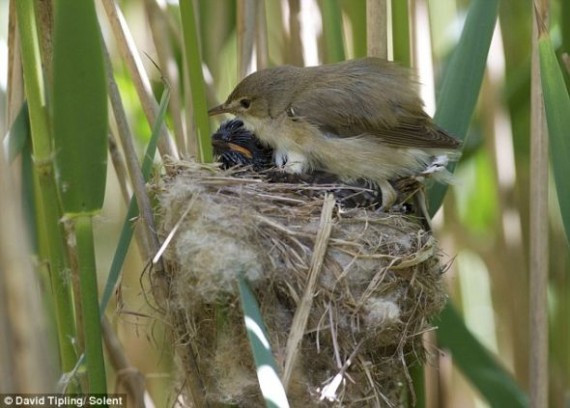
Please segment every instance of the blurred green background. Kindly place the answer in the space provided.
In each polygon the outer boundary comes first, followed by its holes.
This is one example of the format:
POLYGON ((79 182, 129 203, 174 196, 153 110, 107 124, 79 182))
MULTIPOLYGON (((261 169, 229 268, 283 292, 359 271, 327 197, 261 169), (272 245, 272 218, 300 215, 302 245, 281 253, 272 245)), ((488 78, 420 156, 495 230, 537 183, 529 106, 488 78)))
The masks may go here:
MULTIPOLYGON (((443 261, 451 263, 446 275, 450 298, 473 335, 515 379, 520 392, 529 393, 530 314, 529 255, 534 236, 530 235, 530 195, 531 75, 533 4, 529 1, 499 1, 498 16, 484 70, 484 76, 464 147, 464 154, 456 169, 456 179, 435 217, 435 233, 441 245, 443 261)), ((202 63, 190 62, 203 74, 207 107, 224 100, 243 74, 261 67, 283 64, 312 65, 366 56, 366 0, 276 0, 254 1, 256 15, 248 16, 247 1, 219 0, 199 0, 194 3, 202 63), (257 21, 257 27, 266 27, 266 36, 259 36, 259 28, 252 35, 256 44, 248 58, 243 58, 244 40, 247 44, 247 26, 257 21)), ((204 132, 189 89, 196 90, 195 79, 189 79, 184 68, 187 41, 177 1, 123 0, 117 2, 149 79, 154 98, 159 101, 164 89, 164 77, 172 87, 166 122, 179 155, 188 159, 198 154, 197 128, 204 132)), ((122 390, 125 374, 142 373, 147 398, 157 406, 172 405, 176 397, 171 348, 167 347, 166 330, 141 294, 140 277, 147 261, 132 244, 123 266, 119 289, 104 312, 120 342, 133 373, 107 368, 108 391, 122 390)), ((428 113, 435 115, 439 100, 439 90, 474 0, 388 0, 388 57, 415 69, 428 113)), ((552 407, 570 407, 570 256, 553 175, 548 180, 548 210, 539 217, 548 230, 548 268, 549 400, 552 407)), ((436 334, 430 333, 424 338, 432 357, 426 367, 426 407, 469 407, 498 406, 467 379, 469 367, 459 370, 453 361, 458 357, 437 343, 436 334)), ((150 139, 153 121, 149 120, 134 79, 102 1, 95 1, 97 14, 139 159, 150 139)), ((99 293, 103 291, 127 209, 121 189, 126 177, 117 174, 109 159, 103 209, 93 219, 99 293)), ((8 78, 10 62, 9 18, 15 15, 8 0, 0 3, 0 134, 7 135, 24 99, 21 77, 8 78)), ((14 189, 7 199, 22 208, 27 223, 20 224, 29 238, 31 253, 39 253, 30 194, 25 188, 30 154, 24 145, 10 165, 14 189)), ((550 1, 550 39, 561 61, 564 52, 570 52, 570 3, 566 0, 550 1)), ((47 278, 43 271, 39 288, 46 315, 47 348, 57 350, 47 278)), ((46 363, 54 379, 60 375, 56 356, 46 363)), ((110 133, 119 132, 110 113, 110 133)), ((569 68, 561 63, 567 85, 569 68)), ((471 354, 471 349, 456 349, 456 353, 471 354)), ((9 138, 5 137, 4 150, 8 150, 9 138)), ((213 129, 218 125, 212 122, 206 125, 213 129)), ((133 189, 127 179, 128 192, 133 189)))

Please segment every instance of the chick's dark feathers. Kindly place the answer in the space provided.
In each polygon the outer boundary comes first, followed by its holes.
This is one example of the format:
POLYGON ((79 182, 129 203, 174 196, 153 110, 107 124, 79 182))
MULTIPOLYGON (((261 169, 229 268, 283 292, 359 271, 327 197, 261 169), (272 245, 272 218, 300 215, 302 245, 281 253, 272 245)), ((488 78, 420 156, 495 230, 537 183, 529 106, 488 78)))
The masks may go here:
POLYGON ((212 142, 214 154, 222 164, 223 168, 229 168, 237 166, 252 166, 254 170, 259 171, 269 167, 272 161, 272 151, 270 148, 263 146, 257 138, 243 126, 243 122, 239 120, 230 120, 222 123, 218 130, 212 136, 212 142))

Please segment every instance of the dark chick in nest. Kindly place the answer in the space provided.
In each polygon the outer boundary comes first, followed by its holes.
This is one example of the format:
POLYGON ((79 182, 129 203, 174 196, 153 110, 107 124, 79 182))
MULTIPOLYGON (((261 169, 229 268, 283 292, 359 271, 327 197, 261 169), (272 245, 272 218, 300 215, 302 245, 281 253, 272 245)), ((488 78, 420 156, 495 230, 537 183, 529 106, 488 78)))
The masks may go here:
POLYGON ((225 169, 236 167, 250 166, 257 172, 267 169, 272 166, 272 149, 264 146, 261 143, 251 132, 244 127, 242 120, 230 120, 222 123, 218 129, 212 136, 212 142, 214 153, 225 169))
MULTIPOLYGON (((379 208, 382 203, 381 191, 377 188, 372 187, 364 181, 358 181, 348 184, 341 182, 337 176, 323 171, 314 171, 303 174, 291 174, 273 166, 273 150, 263 145, 255 135, 244 127, 242 121, 236 119, 223 122, 219 128, 211 137, 215 155, 225 169, 229 168, 250 166, 256 172, 264 175, 268 181, 295 184, 328 185, 332 186, 328 191, 332 192, 339 203, 346 208, 363 207, 379 208)), ((307 190, 307 194, 312 194, 311 190, 307 190)))

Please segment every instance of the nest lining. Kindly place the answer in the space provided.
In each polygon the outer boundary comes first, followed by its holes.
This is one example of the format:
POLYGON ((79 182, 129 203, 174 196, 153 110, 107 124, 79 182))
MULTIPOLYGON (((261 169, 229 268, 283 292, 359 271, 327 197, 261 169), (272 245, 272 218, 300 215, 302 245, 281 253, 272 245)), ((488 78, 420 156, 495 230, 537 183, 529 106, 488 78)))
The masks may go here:
MULTIPOLYGON (((295 312, 305 289, 326 193, 332 187, 264 182, 258 175, 241 170, 220 170, 214 165, 203 165, 192 162, 167 163, 169 175, 153 184, 158 200, 157 214, 161 220, 159 233, 165 238, 178 222, 179 228, 165 254, 167 299, 157 299, 174 327, 174 337, 182 362, 186 353, 194 353, 207 402, 227 403, 245 407, 264 406, 260 393, 238 301, 236 277, 243 272, 255 290, 270 337, 273 352, 279 365, 285 365, 285 350, 295 312)), ((362 208, 342 209, 337 207, 333 213, 331 234, 313 295, 313 302, 288 391, 291 406, 401 406, 408 389, 407 364, 412 360, 425 360, 420 334, 430 329, 429 319, 440 311, 445 301, 437 245, 432 235, 423 229, 421 222, 401 214, 387 214, 362 208), (339 388, 324 398, 332 379, 342 370, 344 379, 339 388)), ((189 374, 189 367, 181 367, 181 381, 189 374)))

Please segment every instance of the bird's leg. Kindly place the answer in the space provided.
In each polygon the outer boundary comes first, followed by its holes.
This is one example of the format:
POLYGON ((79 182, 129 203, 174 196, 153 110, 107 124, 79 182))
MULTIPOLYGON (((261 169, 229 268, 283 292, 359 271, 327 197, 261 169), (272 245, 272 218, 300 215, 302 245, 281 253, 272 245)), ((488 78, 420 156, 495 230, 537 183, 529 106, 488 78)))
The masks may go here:
POLYGON ((378 187, 380 188, 382 195, 382 204, 381 209, 384 211, 391 209, 396 202, 398 196, 395 190, 392 186, 388 181, 383 181, 378 183, 378 187))
POLYGON ((414 197, 419 214, 422 218, 423 224, 427 231, 432 231, 433 229, 431 218, 427 209, 425 192, 423 188, 419 188, 417 192, 414 197))

